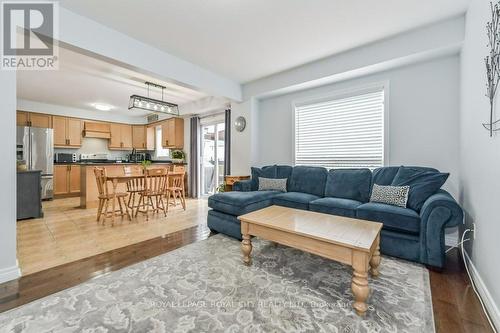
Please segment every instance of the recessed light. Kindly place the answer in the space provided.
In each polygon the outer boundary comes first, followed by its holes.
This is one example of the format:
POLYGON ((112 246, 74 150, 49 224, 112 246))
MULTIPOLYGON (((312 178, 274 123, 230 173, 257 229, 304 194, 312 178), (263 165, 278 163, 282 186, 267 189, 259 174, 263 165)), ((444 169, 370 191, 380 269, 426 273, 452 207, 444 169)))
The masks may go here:
POLYGON ((112 106, 104 104, 96 103, 92 105, 98 110, 101 111, 108 111, 112 109, 112 106))

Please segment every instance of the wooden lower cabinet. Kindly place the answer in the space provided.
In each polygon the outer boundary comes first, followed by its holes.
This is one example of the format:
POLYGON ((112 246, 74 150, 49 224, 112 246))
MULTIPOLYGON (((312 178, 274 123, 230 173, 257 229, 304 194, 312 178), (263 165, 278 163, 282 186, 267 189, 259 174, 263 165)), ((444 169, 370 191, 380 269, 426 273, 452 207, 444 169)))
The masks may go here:
POLYGON ((54 165, 54 196, 68 196, 72 194, 79 194, 81 190, 80 180, 81 166, 77 165, 66 165, 54 165))

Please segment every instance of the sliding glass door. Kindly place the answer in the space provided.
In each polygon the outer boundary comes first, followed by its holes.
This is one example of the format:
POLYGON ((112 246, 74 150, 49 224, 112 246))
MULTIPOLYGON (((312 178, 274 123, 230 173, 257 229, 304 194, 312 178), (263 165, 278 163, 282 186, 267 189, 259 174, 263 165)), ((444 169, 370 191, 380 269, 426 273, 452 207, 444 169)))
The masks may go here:
POLYGON ((217 122, 217 123, 202 125, 201 128, 201 139, 202 143, 201 152, 201 195, 211 195, 216 192, 216 188, 224 182, 224 156, 225 148, 224 144, 225 130, 225 126, 224 122, 217 122))

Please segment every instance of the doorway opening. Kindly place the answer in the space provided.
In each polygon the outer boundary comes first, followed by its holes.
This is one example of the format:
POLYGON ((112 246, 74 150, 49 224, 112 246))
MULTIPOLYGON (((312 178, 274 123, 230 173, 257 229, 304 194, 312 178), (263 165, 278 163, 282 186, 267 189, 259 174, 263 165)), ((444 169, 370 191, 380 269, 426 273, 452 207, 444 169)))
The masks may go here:
POLYGON ((201 196, 207 196, 216 193, 217 189, 224 181, 224 167, 225 145, 225 123, 220 121, 215 123, 201 125, 201 163, 200 172, 201 196))

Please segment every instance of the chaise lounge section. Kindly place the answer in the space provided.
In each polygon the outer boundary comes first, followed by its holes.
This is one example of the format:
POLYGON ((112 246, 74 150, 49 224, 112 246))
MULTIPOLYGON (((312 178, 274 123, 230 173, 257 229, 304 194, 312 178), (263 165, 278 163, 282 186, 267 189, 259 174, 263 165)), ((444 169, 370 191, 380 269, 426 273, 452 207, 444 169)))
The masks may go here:
POLYGON ((273 165, 260 168, 252 168, 252 179, 238 182, 233 185, 233 192, 215 194, 208 199, 209 210, 207 222, 210 229, 241 240, 240 222, 236 217, 272 205, 276 205, 384 223, 381 233, 381 253, 440 268, 444 266, 445 256, 444 229, 457 226, 463 222, 463 211, 450 194, 444 190, 439 188, 441 184, 437 183, 435 191, 429 192, 429 186, 424 187, 417 183, 411 190, 415 190, 413 198, 420 199, 419 203, 412 202, 412 208, 396 206, 370 201, 373 184, 385 186, 392 185, 396 177, 410 173, 417 174, 429 174, 438 173, 436 169, 420 167, 383 167, 372 171, 368 169, 340 169, 330 170, 320 167, 296 166, 297 167, 273 165), (271 191, 258 191, 260 178, 287 179, 287 192, 271 191))

